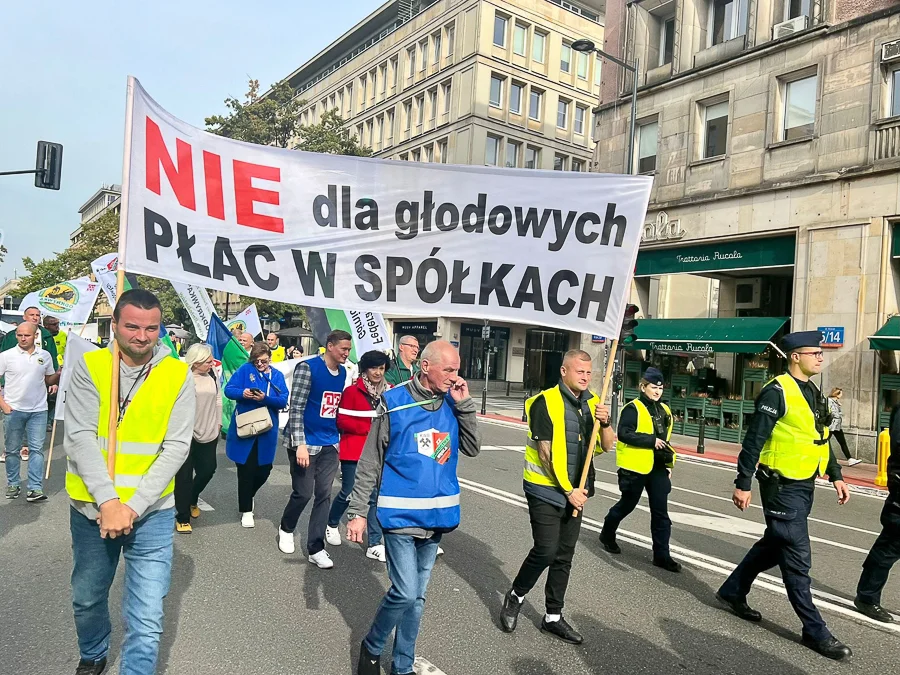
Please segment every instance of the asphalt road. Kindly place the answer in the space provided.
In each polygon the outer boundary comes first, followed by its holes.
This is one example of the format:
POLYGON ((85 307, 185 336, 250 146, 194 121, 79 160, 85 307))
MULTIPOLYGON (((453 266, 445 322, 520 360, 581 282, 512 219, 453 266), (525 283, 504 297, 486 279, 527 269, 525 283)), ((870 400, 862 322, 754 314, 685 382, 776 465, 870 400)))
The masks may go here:
MULTIPOLYGON (((447 552, 435 565, 417 651, 439 674, 568 675, 575 673, 777 673, 781 674, 895 672, 900 631, 872 623, 849 609, 861 563, 877 532, 881 500, 858 494, 840 508, 830 488, 817 489, 813 518, 814 586, 820 608, 832 631, 855 650, 850 662, 833 664, 799 644, 799 623, 781 589, 777 569, 754 590, 749 601, 765 615, 762 624, 747 624, 721 609, 714 600, 714 591, 764 528, 759 508, 740 513, 730 503, 732 470, 712 463, 680 462, 676 467, 669 511, 674 522, 673 553, 685 564, 682 574, 673 575, 650 565, 647 501, 621 525, 622 555, 613 557, 601 550, 596 536, 603 517, 616 498, 614 457, 597 458, 598 495, 589 502, 567 598, 566 618, 586 636, 582 647, 568 646, 538 632, 544 602, 540 586, 528 598, 515 634, 503 634, 496 626, 497 607, 532 542, 521 489, 522 431, 485 423, 483 454, 462 460, 463 524, 442 543, 447 552)), ((280 454, 270 481, 257 498, 257 528, 247 531, 238 526, 234 470, 220 447, 219 469, 203 498, 216 510, 203 512, 192 535, 176 535, 172 589, 168 598, 159 672, 169 674, 343 675, 351 672, 358 648, 388 582, 383 564, 367 559, 355 544, 330 549, 337 566, 326 572, 310 566, 303 555, 284 556, 275 545, 276 526, 291 486, 284 453, 280 454)), ((78 657, 70 606, 71 553, 61 448, 57 446, 47 504, 28 504, 22 499, 0 503, 0 673, 72 673, 78 657)), ((117 656, 122 635, 120 578, 110 599, 114 618, 113 657, 117 656)), ((896 578, 887 586, 885 606, 900 610, 900 584, 896 578)))

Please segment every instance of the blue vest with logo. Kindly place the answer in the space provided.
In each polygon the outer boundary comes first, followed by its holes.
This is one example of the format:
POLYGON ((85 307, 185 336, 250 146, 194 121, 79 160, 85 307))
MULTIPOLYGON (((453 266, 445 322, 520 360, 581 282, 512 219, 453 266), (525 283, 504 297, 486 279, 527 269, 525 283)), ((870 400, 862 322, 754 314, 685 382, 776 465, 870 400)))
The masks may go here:
POLYGON ((339 366, 337 375, 331 374, 322 356, 307 361, 311 372, 311 387, 304 413, 304 428, 307 445, 318 446, 339 445, 339 434, 336 423, 336 417, 342 392, 345 386, 346 372, 344 366, 339 366))
POLYGON ((459 448, 459 435, 454 403, 449 395, 445 396, 443 403, 437 411, 431 412, 420 406, 397 409, 415 402, 407 387, 401 386, 384 392, 384 398, 390 421, 390 440, 384 456, 384 464, 377 502, 377 517, 384 531, 405 528, 448 531, 458 527, 460 520, 460 490, 457 478, 457 467, 459 448))

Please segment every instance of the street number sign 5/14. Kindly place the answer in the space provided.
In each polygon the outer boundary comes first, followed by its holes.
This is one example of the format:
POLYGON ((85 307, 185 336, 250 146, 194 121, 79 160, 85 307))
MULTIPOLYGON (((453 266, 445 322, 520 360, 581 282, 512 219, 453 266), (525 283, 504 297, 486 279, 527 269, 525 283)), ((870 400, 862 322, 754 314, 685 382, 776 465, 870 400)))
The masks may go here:
POLYGON ((844 327, 830 326, 832 327, 817 327, 822 336, 821 348, 839 348, 843 346, 844 342, 844 327))

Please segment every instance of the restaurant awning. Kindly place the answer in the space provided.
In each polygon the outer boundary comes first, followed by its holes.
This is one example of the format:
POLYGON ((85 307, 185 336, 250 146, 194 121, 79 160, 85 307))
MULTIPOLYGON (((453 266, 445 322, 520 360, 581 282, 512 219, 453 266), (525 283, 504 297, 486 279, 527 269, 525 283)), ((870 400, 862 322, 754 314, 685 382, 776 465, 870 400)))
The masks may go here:
POLYGON ((660 352, 673 352, 689 354, 706 354, 714 352, 735 353, 760 353, 770 346, 783 356, 782 352, 771 340, 788 319, 783 317, 752 317, 748 318, 675 319, 640 319, 635 331, 636 340, 626 347, 634 349, 650 349, 660 352))
POLYGON ((900 350, 900 316, 893 316, 873 335, 868 337, 870 349, 879 350, 900 350))

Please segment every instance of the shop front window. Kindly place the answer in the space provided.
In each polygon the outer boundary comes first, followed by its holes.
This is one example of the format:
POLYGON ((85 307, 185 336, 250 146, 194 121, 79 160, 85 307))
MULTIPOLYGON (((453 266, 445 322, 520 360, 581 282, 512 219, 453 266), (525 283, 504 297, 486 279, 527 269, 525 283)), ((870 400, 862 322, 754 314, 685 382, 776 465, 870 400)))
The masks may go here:
POLYGON ((482 324, 467 324, 461 324, 459 353, 461 361, 460 372, 465 379, 483 380, 486 373, 486 365, 489 364, 489 380, 506 380, 507 356, 510 332, 509 328, 492 326, 490 339, 491 349, 489 356, 486 352, 485 341, 482 337, 482 324))
POLYGON ((524 375, 525 386, 528 391, 539 391, 558 384, 563 357, 569 346, 569 336, 568 332, 534 328, 527 331, 526 336, 526 357, 524 375))
POLYGON ((394 345, 394 353, 399 355, 399 342, 402 337, 407 336, 413 336, 418 340, 420 348, 420 353, 424 349, 425 345, 436 339, 434 334, 437 330, 437 321, 396 321, 393 323, 394 345))

